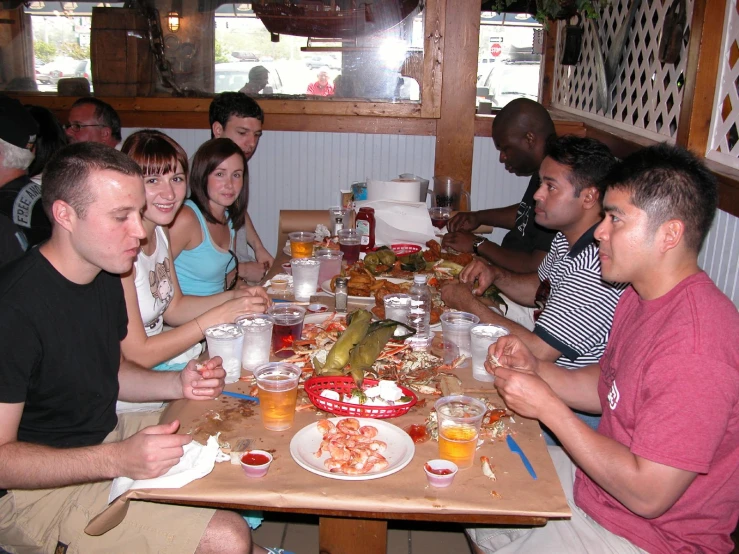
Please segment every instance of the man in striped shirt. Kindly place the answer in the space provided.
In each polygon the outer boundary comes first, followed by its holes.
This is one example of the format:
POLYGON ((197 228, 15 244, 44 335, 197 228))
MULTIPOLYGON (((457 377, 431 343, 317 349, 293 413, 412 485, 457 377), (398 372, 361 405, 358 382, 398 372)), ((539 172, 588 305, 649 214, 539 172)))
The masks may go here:
MULTIPOLYGON (((576 368, 598 362, 605 349, 614 311, 624 286, 603 281, 601 277, 598 246, 593 237, 595 229, 602 219, 603 179, 617 161, 604 144, 591 139, 565 136, 552 138, 547 142, 546 155, 539 172, 541 184, 534 196, 536 222, 540 225, 558 231, 549 251, 536 272, 522 274, 508 271, 479 259, 472 262, 460 275, 460 283, 447 286, 442 291, 442 298, 449 307, 477 314, 482 322, 502 325, 521 338, 537 357, 568 368, 576 368), (478 298, 492 283, 512 300, 522 305, 535 308, 535 325, 532 331, 492 311, 478 298)), ((581 413, 583 420, 595 428, 600 418, 581 413)))

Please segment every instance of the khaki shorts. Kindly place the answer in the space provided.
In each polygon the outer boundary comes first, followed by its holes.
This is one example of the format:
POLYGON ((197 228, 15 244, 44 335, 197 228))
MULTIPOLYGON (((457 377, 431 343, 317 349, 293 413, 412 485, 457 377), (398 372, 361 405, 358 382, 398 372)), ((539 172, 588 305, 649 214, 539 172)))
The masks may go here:
MULTIPOLYGON (((106 507, 111 481, 55 489, 37 490, 12 490, 0 500, 0 546, 12 553, 22 554, 41 553, 77 554, 108 553, 158 553, 185 554, 194 552, 215 511, 211 509, 184 507, 138 501, 131 502, 124 522, 102 536, 89 536, 83 532, 89 521, 106 507)), ((158 423, 162 411, 120 414, 117 428, 110 433, 104 442, 114 442, 130 436, 142 428, 158 423)))
POLYGON ((468 535, 482 553, 489 554, 538 554, 544 552, 548 554, 586 554, 599 553, 620 554, 648 554, 624 538, 614 534, 602 527, 575 504, 573 494, 575 471, 574 464, 561 447, 549 446, 548 449, 572 512, 572 518, 563 520, 550 520, 544 527, 526 528, 514 528, 498 527, 465 529, 468 535))

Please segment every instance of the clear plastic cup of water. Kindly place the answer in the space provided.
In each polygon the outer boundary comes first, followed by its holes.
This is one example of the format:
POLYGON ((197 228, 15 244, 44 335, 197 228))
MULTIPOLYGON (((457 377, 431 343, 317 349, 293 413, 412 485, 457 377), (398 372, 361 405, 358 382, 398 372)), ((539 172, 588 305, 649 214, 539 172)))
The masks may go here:
POLYGON ((244 334, 244 343, 242 353, 241 363, 242 369, 247 371, 252 372, 259 366, 269 362, 273 328, 275 319, 269 314, 247 314, 236 319, 236 324, 240 326, 244 334))
POLYGON ((493 324, 480 324, 475 326, 470 330, 472 357, 472 371, 474 379, 480 381, 493 382, 496 378, 486 371, 484 364, 487 358, 490 345, 494 344, 499 338, 510 334, 508 328, 493 324))
MULTIPOLYGON (((460 357, 471 358, 472 354, 471 347, 471 340, 470 331, 472 327, 479 323, 479 317, 473 314, 465 312, 445 312, 441 317, 443 342, 444 364, 450 364, 460 357)), ((466 361, 457 367, 470 367, 466 361)))
POLYGON ((226 373, 225 383, 228 384, 238 381, 241 375, 241 367, 242 353, 244 341, 244 334, 241 327, 233 323, 225 323, 208 327, 204 332, 206 339, 209 357, 221 356, 222 360, 222 366, 226 373))
POLYGON ((297 301, 309 301, 311 296, 317 292, 318 282, 321 263, 317 258, 313 257, 307 258, 295 258, 291 259, 291 263, 293 280, 293 286, 294 296, 297 301))

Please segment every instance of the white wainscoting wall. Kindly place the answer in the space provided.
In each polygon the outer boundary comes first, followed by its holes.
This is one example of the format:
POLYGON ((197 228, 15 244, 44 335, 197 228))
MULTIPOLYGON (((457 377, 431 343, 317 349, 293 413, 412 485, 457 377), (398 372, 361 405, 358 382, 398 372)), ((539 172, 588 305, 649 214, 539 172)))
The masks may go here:
MULTIPOLYGON (((277 250, 277 226, 279 211, 283 209, 323 209, 338 202, 340 189, 347 189, 352 182, 372 178, 389 179, 406 172, 429 178, 433 175, 434 163, 435 137, 345 133, 282 132, 266 131, 260 142, 259 148, 249 165, 251 187, 249 213, 267 249, 273 252, 277 250)), ((517 203, 523 195, 529 180, 508 173, 499 160, 491 138, 475 136, 473 157, 471 202, 474 209, 500 207, 517 203)), ((727 296, 739 307, 739 219, 720 210, 699 259, 701 265, 727 296)), ((201 129, 162 129, 180 143, 191 157, 201 143, 211 138, 209 131, 201 129)), ((505 232, 496 230, 491 237, 499 241, 505 232)), ((127 128, 123 130, 123 139, 138 129, 127 128)))

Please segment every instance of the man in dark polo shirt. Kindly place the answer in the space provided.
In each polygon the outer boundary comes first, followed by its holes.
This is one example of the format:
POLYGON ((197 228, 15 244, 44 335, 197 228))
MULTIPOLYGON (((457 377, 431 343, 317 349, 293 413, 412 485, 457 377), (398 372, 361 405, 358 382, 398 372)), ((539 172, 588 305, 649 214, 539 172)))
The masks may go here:
POLYGON ((41 205, 41 186, 28 178, 27 169, 34 160, 33 146, 38 132, 38 126, 35 120, 19 102, 4 95, 0 95, 0 266, 18 257, 28 248, 49 238, 52 229, 41 205))
POLYGON ((549 250, 555 232, 537 225, 534 220, 534 195, 539 187, 539 169, 544 158, 545 145, 549 136, 555 134, 554 125, 546 109, 536 102, 526 99, 516 99, 503 108, 495 117, 492 136, 496 149, 500 152, 499 159, 505 166, 506 170, 518 176, 532 176, 521 202, 507 207, 460 213, 450 220, 447 227, 450 232, 444 236, 443 245, 461 252, 471 252, 481 256, 502 268, 521 273, 535 271, 549 250), (510 230, 499 245, 471 232, 481 225, 489 225, 510 230))

